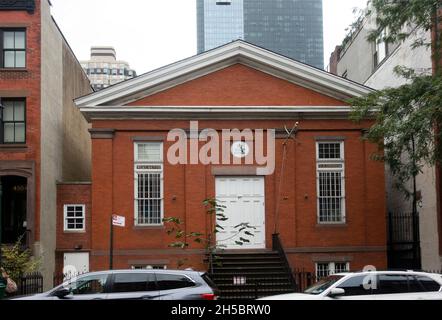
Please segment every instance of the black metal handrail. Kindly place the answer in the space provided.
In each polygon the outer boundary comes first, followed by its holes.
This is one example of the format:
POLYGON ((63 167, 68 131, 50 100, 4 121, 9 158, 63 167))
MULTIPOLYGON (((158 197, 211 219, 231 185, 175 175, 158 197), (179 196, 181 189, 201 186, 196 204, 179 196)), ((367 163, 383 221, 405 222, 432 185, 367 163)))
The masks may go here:
POLYGON ((296 282, 294 278, 293 273, 287 258, 286 254, 279 236, 279 234, 273 234, 272 237, 272 250, 278 252, 278 253, 284 264, 287 272, 289 276, 289 281, 295 291, 297 287, 296 282))

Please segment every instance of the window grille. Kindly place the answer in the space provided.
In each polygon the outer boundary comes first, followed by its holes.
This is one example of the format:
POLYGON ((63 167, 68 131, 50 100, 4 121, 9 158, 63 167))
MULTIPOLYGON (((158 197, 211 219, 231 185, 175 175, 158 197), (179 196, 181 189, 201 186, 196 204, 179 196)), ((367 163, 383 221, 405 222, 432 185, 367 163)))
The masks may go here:
POLYGON ((345 223, 345 171, 343 142, 318 142, 317 147, 317 186, 318 208, 318 223, 345 223))
POLYGON ((136 225, 163 225, 163 175, 162 152, 162 143, 135 143, 135 157, 136 161, 135 166, 135 217, 136 225), (149 163, 151 162, 158 162, 156 163, 149 163))

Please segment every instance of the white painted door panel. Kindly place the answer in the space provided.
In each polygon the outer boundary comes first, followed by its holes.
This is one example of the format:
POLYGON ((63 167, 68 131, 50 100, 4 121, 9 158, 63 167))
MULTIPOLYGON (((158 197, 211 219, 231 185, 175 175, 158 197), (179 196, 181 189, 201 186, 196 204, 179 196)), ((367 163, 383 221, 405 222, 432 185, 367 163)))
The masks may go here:
POLYGON ((71 274, 69 275, 81 274, 89 272, 89 253, 65 253, 64 256, 64 265, 63 274, 67 275, 71 274))
POLYGON ((227 249, 260 249, 265 248, 265 196, 264 177, 220 177, 216 179, 216 197, 219 203, 225 206, 224 213, 228 220, 217 222, 225 229, 217 234, 217 243, 227 249), (247 230, 254 233, 254 237, 241 235, 243 237, 251 241, 246 243, 242 246, 234 242, 239 240, 240 235, 237 235, 238 231, 235 226, 243 223, 248 223, 257 229, 247 230))

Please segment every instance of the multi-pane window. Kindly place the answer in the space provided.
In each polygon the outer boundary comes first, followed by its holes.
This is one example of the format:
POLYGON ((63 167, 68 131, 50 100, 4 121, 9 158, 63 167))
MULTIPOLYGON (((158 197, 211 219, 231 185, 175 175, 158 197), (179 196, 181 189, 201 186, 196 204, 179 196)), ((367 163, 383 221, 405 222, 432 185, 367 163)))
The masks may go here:
POLYGON ((316 263, 316 274, 317 280, 328 276, 334 274, 338 273, 349 272, 350 268, 350 266, 348 262, 327 262, 325 263, 316 263))
POLYGON ((67 231, 85 231, 85 205, 65 205, 64 208, 64 230, 67 231))
POLYGON ((0 33, 1 39, 0 43, 2 52, 1 53, 1 62, 0 67, 7 68, 26 68, 26 34, 25 30, 21 29, 16 30, 14 29, 0 29, 0 33))
POLYGON ((163 148, 162 143, 135 143, 135 221, 136 225, 163 225, 163 148))
POLYGON ((0 134, 0 142, 7 144, 18 144, 26 142, 26 106, 25 99, 2 99, 1 103, 3 107, 1 111, 2 112, 0 134))
POLYGON ((344 148, 343 142, 317 142, 317 186, 318 208, 318 223, 345 223, 345 181, 344 148))

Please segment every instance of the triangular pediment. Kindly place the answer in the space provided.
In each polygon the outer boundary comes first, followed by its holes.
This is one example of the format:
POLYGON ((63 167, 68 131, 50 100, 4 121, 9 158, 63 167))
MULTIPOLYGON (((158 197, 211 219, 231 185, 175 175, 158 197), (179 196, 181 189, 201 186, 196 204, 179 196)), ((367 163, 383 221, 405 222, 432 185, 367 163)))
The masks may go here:
POLYGON ((124 106, 339 106, 346 105, 343 101, 304 87, 245 65, 239 63, 175 86, 157 93, 148 95, 135 101, 129 102, 124 106))
MULTIPOLYGON (((230 108, 237 106, 255 106, 254 111, 250 108, 245 108, 246 115, 253 111, 262 118, 270 112, 280 112, 278 116, 285 116, 288 109, 293 113, 308 112, 320 113, 337 112, 348 113, 347 99, 361 96, 370 93, 373 89, 256 46, 240 40, 228 44, 155 70, 75 100, 86 119, 108 119, 122 117, 123 113, 128 117, 171 117, 179 112, 188 112, 187 117, 212 114, 212 117, 218 117, 230 112, 230 108), (205 80, 216 81, 224 78, 224 83, 213 97, 207 97, 208 91, 195 91, 195 84, 201 86, 205 80), (261 90, 255 85, 245 83, 250 77, 262 80, 261 90), (172 94, 184 89, 184 94, 171 99, 172 94), (236 89, 248 91, 240 98, 236 89), (284 105, 289 108, 284 108, 279 111, 275 107, 284 105), (211 108, 219 105, 226 108, 211 108), (229 72, 231 79, 225 79, 229 72), (197 107, 191 110, 185 106, 197 107), (197 108, 206 104, 205 109, 197 108), (242 71, 236 74, 232 70, 242 71), (274 93, 274 99, 268 99, 274 93), (191 98, 192 94, 199 99, 191 98), (252 97, 253 92, 258 93, 252 97), (311 110, 310 106, 316 106, 311 110)), ((238 113, 238 117, 243 115, 238 113)))

